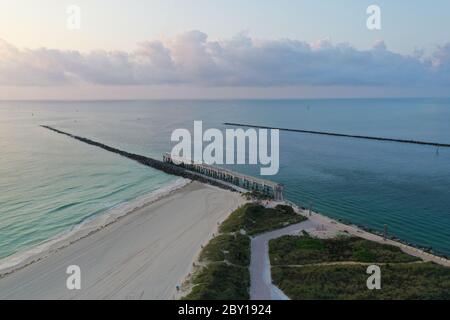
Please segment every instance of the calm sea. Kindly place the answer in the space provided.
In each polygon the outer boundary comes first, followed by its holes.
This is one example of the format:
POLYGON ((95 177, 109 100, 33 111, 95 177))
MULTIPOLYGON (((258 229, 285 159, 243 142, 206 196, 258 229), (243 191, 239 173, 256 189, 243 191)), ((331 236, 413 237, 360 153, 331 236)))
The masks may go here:
MULTIPOLYGON (((450 143, 450 99, 359 99, 353 100, 213 101, 17 102, 0 102, 0 258, 52 238, 95 216, 174 182, 175 178, 107 152, 40 128, 40 124, 49 125, 129 151, 160 158, 162 153, 171 150, 170 136, 175 127, 192 129, 194 120, 203 120, 204 127, 224 128, 222 122, 237 122, 271 126, 421 140, 450 143)), ((285 184, 285 197, 297 204, 307 206, 311 203, 315 209, 326 215, 381 231, 386 223, 391 234, 417 245, 431 247, 437 252, 450 255, 450 149, 434 147, 283 132, 280 136, 280 173, 271 179, 285 184)), ((260 172, 257 167, 237 166, 233 169, 256 175, 260 172)))

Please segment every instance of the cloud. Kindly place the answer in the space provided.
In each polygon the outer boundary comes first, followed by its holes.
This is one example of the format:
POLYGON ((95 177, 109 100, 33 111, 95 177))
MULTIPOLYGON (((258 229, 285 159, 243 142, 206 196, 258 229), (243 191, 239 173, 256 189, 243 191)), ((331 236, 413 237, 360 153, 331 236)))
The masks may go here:
POLYGON ((165 41, 149 41, 138 44, 137 49, 131 52, 119 51, 97 51, 87 52, 40 49, 19 49, 0 39, 0 85, 13 86, 44 86, 65 85, 73 83, 84 83, 102 85, 171 85, 175 84, 209 86, 251 86, 255 87, 280 86, 407 86, 415 85, 428 86, 444 86, 450 84, 450 43, 437 48, 431 57, 425 58, 418 54, 404 55, 389 51, 384 42, 379 40, 370 50, 359 50, 348 44, 333 44, 328 39, 311 44, 300 41, 285 39, 273 41, 257 41, 244 34, 239 34, 231 39, 220 41, 210 41, 205 33, 197 31, 191 31, 165 41))

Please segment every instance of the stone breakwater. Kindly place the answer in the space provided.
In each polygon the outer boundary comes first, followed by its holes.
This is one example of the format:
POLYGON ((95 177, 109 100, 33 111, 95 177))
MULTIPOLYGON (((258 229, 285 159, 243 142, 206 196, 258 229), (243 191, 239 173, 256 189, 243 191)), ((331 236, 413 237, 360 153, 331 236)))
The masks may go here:
POLYGON ((148 157, 127 152, 104 144, 90 139, 74 135, 57 129, 50 126, 41 125, 41 127, 69 137, 87 144, 92 145, 105 150, 133 160, 139 163, 153 168, 171 175, 179 176, 188 179, 197 181, 225 189, 227 190, 236 191, 237 189, 231 185, 224 182, 201 175, 190 171, 178 166, 148 157))
POLYGON ((449 148, 450 144, 443 143, 412 140, 392 138, 379 137, 359 135, 346 134, 330 132, 314 131, 297 129, 274 127, 248 124, 234 123, 225 122, 224 125, 229 126, 254 128, 275 130, 291 132, 303 133, 310 134, 331 136, 347 138, 363 139, 381 141, 402 143, 422 145, 432 146, 437 147, 444 147, 449 148))

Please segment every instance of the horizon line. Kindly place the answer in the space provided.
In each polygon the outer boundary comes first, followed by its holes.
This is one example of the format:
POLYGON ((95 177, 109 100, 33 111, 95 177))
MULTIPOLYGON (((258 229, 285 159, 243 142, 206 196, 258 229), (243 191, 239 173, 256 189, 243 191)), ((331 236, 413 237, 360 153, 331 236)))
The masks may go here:
POLYGON ((87 99, 13 99, 0 99, 0 102, 112 102, 121 101, 128 102, 151 101, 285 101, 308 100, 394 100, 417 99, 450 99, 450 96, 422 96, 412 97, 404 96, 402 97, 322 97, 324 98, 316 97, 304 98, 300 97, 290 98, 257 98, 259 97, 251 98, 142 98, 120 99, 97 98, 87 99))

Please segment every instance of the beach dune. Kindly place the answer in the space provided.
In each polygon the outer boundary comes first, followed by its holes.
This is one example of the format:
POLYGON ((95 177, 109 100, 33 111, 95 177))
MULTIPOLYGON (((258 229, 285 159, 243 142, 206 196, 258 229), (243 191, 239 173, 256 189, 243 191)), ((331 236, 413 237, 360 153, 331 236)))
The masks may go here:
POLYGON ((207 243, 218 225, 235 209, 244 202, 240 194, 195 182, 193 182, 167 196, 124 217, 93 234, 57 251, 46 258, 5 276, 0 279, 0 299, 172 299, 176 291, 176 286, 181 284, 185 276, 189 273, 202 245, 207 243), (66 281, 69 276, 66 272, 69 265, 78 265, 81 270, 81 290, 67 290, 66 281))

